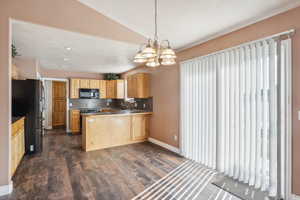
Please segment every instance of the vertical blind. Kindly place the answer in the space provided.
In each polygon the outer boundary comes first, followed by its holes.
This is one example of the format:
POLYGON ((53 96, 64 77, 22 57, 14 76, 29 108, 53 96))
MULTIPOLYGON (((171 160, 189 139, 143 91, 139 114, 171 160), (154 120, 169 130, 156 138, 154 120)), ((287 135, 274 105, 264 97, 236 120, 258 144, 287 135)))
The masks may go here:
POLYGON ((195 62, 190 62, 183 65, 181 69, 181 106, 182 132, 188 134, 183 134, 182 141, 182 151, 185 156, 203 164, 214 169, 216 168, 216 129, 217 123, 216 116, 216 106, 217 108, 216 99, 216 76, 217 62, 216 58, 210 57, 206 57, 195 62))
MULTIPOLYGON (((285 130, 287 106, 287 87, 285 78, 290 55, 290 39, 278 43, 273 38, 245 45, 181 63, 181 131, 182 141, 181 148, 184 156, 217 170, 228 176, 265 191, 269 191, 270 196, 276 196, 277 194, 279 176, 284 181, 284 173, 278 174, 279 169, 284 170, 284 164, 278 165, 278 125, 280 121, 281 143, 283 147, 285 143, 285 130), (278 90, 278 60, 281 60, 280 67, 281 90, 278 90), (280 102, 277 101, 280 95, 280 102), (278 53, 281 53, 279 58, 278 53)), ((284 151, 280 156, 284 158, 284 151)), ((284 191, 283 185, 280 190, 284 191)))

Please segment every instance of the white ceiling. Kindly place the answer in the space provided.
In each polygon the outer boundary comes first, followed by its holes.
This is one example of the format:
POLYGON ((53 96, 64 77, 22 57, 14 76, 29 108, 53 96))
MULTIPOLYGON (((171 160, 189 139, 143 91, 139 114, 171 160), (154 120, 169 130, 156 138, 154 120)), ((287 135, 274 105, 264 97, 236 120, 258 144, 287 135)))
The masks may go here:
MULTIPOLYGON (((139 48, 137 45, 95 37, 39 25, 17 21, 12 23, 13 41, 17 47, 22 57, 37 59, 42 67, 50 69, 57 69, 71 71, 105 73, 109 72, 120 73, 136 67, 132 61, 133 57, 139 48), (66 47, 72 47, 71 51, 66 50, 66 47)), ((300 0, 184 0, 158 0, 158 30, 160 39, 169 39, 173 47, 180 49, 186 48, 240 28, 289 9, 300 5, 300 0)), ((154 0, 78 0, 82 3, 98 11, 134 31, 140 33, 146 37, 152 37, 154 30, 154 0)))
POLYGON ((135 67, 132 61, 133 57, 138 50, 139 46, 122 42, 95 37, 48 27, 34 24, 17 21, 14 21, 12 25, 12 35, 13 41, 22 57, 37 59, 42 67, 50 69, 55 69, 71 71, 86 72, 108 73, 109 72, 118 73, 126 71, 135 67), (70 52, 65 48, 71 47, 70 52))
MULTIPOLYGON (((159 34, 161 39, 169 39, 175 48, 185 48, 193 45, 196 43, 200 43, 250 24, 300 5, 300 0, 158 0, 158 16, 159 34)), ((78 0, 82 3, 97 10, 101 13, 109 17, 135 31, 147 37, 152 37, 154 30, 154 0, 78 0)))

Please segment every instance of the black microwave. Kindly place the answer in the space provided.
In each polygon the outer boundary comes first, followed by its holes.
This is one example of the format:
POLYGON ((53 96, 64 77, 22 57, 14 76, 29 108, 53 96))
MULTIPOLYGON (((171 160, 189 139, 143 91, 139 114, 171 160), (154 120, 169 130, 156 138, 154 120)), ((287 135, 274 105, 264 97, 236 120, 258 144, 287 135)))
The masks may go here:
POLYGON ((99 89, 85 89, 81 88, 80 90, 79 88, 79 98, 86 99, 98 99, 99 97, 99 89))

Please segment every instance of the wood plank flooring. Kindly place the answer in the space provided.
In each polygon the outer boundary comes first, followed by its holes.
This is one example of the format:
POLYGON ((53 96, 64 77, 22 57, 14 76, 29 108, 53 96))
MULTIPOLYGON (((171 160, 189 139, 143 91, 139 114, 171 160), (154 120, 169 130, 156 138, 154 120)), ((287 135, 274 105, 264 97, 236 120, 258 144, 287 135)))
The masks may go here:
POLYGON ((83 152, 81 149, 81 135, 71 136, 67 135, 64 131, 49 131, 44 138, 44 150, 42 154, 31 156, 26 156, 17 170, 15 176, 13 177, 14 189, 11 195, 4 197, 0 197, 0 200, 8 199, 13 200, 18 199, 23 200, 44 200, 48 199, 63 200, 75 199, 82 200, 88 199, 95 200, 127 200, 132 198, 174 169, 186 160, 185 159, 156 145, 147 142, 129 145, 91 152, 83 152))

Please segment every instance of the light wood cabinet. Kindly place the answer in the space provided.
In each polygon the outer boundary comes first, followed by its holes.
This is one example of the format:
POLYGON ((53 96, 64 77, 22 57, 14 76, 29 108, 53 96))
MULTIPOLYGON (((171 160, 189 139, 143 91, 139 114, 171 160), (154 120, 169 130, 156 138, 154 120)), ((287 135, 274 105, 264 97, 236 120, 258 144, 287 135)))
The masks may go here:
POLYGON ((149 130, 148 126, 150 113, 140 113, 138 114, 133 114, 123 115, 125 114, 117 115, 118 114, 110 115, 91 115, 83 116, 82 144, 82 148, 86 151, 90 151, 95 150, 117 146, 129 144, 146 141, 149 134, 149 130))
POLYGON ((115 94, 116 94, 115 98, 118 99, 124 99, 125 97, 125 81, 123 80, 115 80, 115 94))
POLYGON ((118 99, 122 99, 125 98, 125 81, 120 79, 121 80, 98 80, 78 79, 70 79, 70 98, 75 99, 75 98, 79 98, 79 89, 82 88, 99 89, 100 94, 100 98, 118 99))
POLYGON ((130 98, 149 98, 150 96, 150 75, 146 73, 140 73, 132 75, 128 77, 127 78, 127 96, 130 98))
POLYGON ((132 119, 131 136, 132 140, 143 140, 147 138, 149 134, 149 117, 146 115, 135 115, 134 117, 133 115, 131 121, 132 119))
POLYGON ((75 134, 80 132, 80 110, 70 110, 70 128, 71 132, 75 134))
POLYGON ((24 124, 25 118, 21 118, 21 119, 17 121, 12 124, 12 128, 11 147, 11 176, 13 176, 24 155, 25 153, 25 136, 24 138, 25 133, 24 128, 24 124))
POLYGON ((121 99, 125 98, 125 81, 123 80, 110 80, 106 81, 106 98, 117 99, 121 99))
POLYGON ((99 89, 99 80, 89 80, 90 82, 90 87, 88 88, 93 89, 99 89))
POLYGON ((80 79, 80 88, 90 88, 90 80, 86 79, 80 79))
POLYGON ((136 97, 135 96, 135 89, 134 89, 136 85, 136 78, 135 80, 134 76, 131 76, 127 77, 127 97, 132 98, 136 97))
POLYGON ((80 81, 80 80, 81 79, 71 79, 70 82, 70 98, 74 99, 79 98, 80 81))
POLYGON ((106 80, 99 80, 99 86, 100 98, 106 98, 106 80))
POLYGON ((110 99, 115 98, 115 88, 114 90, 115 86, 115 81, 113 80, 110 80, 106 81, 106 98, 110 99))

